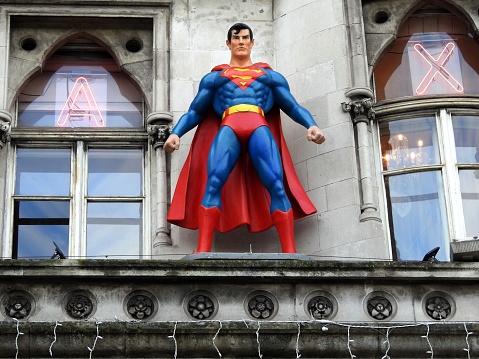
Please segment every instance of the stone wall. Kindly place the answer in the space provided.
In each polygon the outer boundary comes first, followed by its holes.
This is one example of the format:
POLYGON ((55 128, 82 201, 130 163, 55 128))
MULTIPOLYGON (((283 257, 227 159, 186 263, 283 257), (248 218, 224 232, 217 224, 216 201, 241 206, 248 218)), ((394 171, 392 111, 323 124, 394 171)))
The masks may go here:
POLYGON ((63 357, 87 358, 91 348, 95 358, 117 358, 216 357, 220 353, 226 357, 255 357, 262 353, 267 357, 290 358, 297 354, 303 357, 318 358, 347 357, 349 352, 359 357, 382 357, 388 350, 391 357, 416 358, 432 349, 437 357, 463 357, 465 348, 469 348, 471 356, 478 353, 477 326, 473 319, 477 313, 473 304, 479 289, 476 283, 478 267, 475 263, 385 262, 354 263, 304 260, 264 259, 253 256, 241 260, 114 261, 100 260, 0 261, 0 357, 63 357))

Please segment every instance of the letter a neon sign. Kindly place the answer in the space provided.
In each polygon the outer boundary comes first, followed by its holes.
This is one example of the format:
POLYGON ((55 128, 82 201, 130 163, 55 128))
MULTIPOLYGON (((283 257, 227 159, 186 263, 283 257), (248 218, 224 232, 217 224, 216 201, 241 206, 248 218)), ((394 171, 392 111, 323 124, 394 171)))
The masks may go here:
POLYGON ((96 102, 95 98, 87 80, 83 77, 78 77, 69 95, 57 120, 57 126, 63 127, 76 122, 82 122, 87 121, 91 127, 105 127, 105 122, 96 102))

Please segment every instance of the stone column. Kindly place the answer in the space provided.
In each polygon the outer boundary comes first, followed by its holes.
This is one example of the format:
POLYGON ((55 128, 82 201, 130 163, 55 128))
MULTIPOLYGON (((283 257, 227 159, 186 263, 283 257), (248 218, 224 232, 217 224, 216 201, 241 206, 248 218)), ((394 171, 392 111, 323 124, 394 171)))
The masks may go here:
POLYGON ((346 17, 351 53, 350 57, 351 75, 352 86, 347 90, 345 94, 351 101, 342 103, 342 109, 346 112, 350 112, 357 136, 357 152, 359 167, 359 177, 361 189, 361 211, 360 220, 361 222, 370 220, 381 221, 377 208, 378 208, 374 194, 374 183, 373 178, 375 178, 372 163, 372 159, 374 154, 371 144, 371 132, 369 123, 374 117, 374 112, 372 106, 373 93, 369 87, 369 78, 367 62, 362 11, 362 2, 358 0, 343 0, 346 11, 346 17))
POLYGON ((168 65, 169 47, 168 36, 169 10, 165 8, 159 10, 154 20, 153 53, 153 93, 151 105, 151 111, 147 118, 147 130, 154 153, 151 157, 156 159, 156 173, 153 177, 156 182, 156 204, 156 223, 155 236, 153 240, 153 254, 157 254, 159 246, 171 246, 171 240, 167 222, 168 190, 166 159, 166 155, 163 149, 163 145, 169 135, 169 125, 173 119, 173 114, 168 111, 169 102, 168 83, 169 70, 168 65))
POLYGON ((168 112, 152 112, 147 118, 147 130, 149 135, 150 143, 155 151, 156 161, 156 212, 157 210, 155 237, 153 243, 153 250, 159 246, 169 246, 172 244, 167 223, 167 179, 166 156, 163 146, 169 135, 169 125, 173 119, 173 115, 168 112))
POLYGON ((380 217, 378 213, 376 200, 374 194, 374 190, 372 158, 373 153, 370 143, 370 121, 374 119, 375 115, 372 105, 372 91, 368 88, 353 88, 345 93, 352 101, 342 103, 343 111, 350 113, 357 136, 357 150, 359 166, 359 175, 361 190, 361 210, 360 221, 374 220, 381 221, 380 217))

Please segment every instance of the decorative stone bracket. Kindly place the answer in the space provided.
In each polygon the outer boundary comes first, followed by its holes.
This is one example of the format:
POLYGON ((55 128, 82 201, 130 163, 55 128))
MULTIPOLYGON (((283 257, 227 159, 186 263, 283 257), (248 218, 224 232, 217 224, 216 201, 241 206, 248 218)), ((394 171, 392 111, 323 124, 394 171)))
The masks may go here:
POLYGON ((11 122, 12 118, 9 112, 2 110, 0 110, 0 149, 2 149, 4 145, 8 142, 10 130, 11 128, 11 122))
POLYGON ((148 125, 147 128, 148 136, 149 134, 150 143, 156 151, 157 147, 163 146, 170 133, 170 131, 169 126, 165 124, 161 124, 161 125, 156 124, 154 125, 148 125))
POLYGON ((360 221, 366 221, 370 220, 381 221, 380 217, 377 210, 378 206, 375 199, 373 181, 374 176, 373 167, 371 163, 373 156, 373 152, 370 143, 370 135, 369 124, 375 117, 375 113, 372 104, 373 92, 368 88, 353 88, 345 93, 352 100, 349 102, 344 102, 341 104, 344 112, 349 112, 357 133, 357 149, 359 166, 361 191, 361 212, 360 221))

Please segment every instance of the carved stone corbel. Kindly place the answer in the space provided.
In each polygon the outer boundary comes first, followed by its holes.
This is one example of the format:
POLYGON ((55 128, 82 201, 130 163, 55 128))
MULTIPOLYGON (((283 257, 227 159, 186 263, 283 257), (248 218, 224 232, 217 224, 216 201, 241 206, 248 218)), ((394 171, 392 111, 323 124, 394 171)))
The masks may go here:
POLYGON ((157 124, 153 125, 148 125, 147 128, 147 132, 149 136, 150 143, 156 151, 157 147, 163 146, 170 133, 170 129, 168 125, 166 124, 157 124))
POLYGON ((8 142, 11 127, 11 123, 12 117, 9 112, 2 110, 0 110, 0 149, 2 149, 4 145, 8 142))
POLYGON ((354 88, 345 93, 352 101, 346 102, 341 103, 343 111, 350 113, 357 135, 357 148, 359 167, 359 171, 361 190, 361 212, 360 221, 366 221, 370 220, 381 221, 377 208, 378 206, 375 199, 373 182, 374 174, 373 167, 371 163, 373 156, 373 152, 371 147, 370 128, 370 123, 375 117, 372 99, 373 95, 371 90, 367 88, 354 88))
POLYGON ((357 100, 346 103, 347 102, 342 102, 342 107, 344 112, 348 112, 351 114, 353 122, 355 125, 359 122, 365 122, 369 125, 370 121, 375 119, 375 112, 372 105, 373 105, 371 98, 364 98, 357 100))

